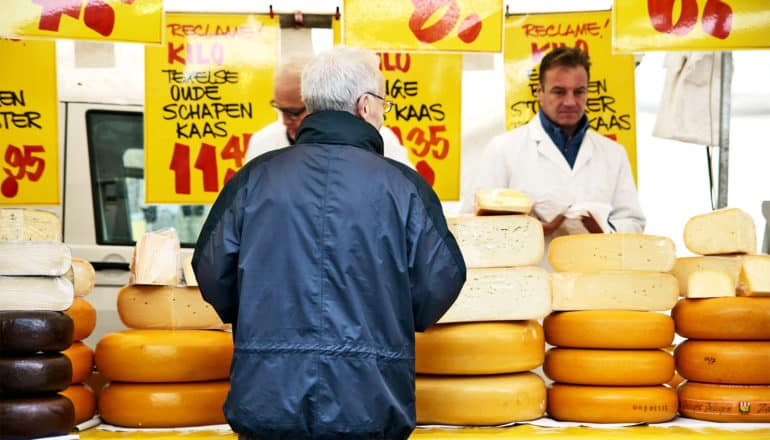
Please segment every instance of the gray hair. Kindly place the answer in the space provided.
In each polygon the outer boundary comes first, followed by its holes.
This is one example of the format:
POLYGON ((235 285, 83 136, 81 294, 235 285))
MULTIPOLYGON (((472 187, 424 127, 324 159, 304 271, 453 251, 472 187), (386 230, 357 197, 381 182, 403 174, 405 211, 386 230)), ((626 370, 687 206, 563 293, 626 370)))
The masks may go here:
POLYGON ((292 57, 278 67, 275 72, 274 79, 276 83, 290 80, 295 81, 299 84, 301 80, 301 75, 303 70, 311 60, 312 56, 302 55, 300 56, 292 57))
POLYGON ((358 99, 367 92, 377 93, 382 75, 379 70, 379 59, 375 53, 359 48, 338 46, 318 54, 307 66, 302 74, 301 91, 303 100, 309 113, 327 110, 345 111, 355 114, 358 99))

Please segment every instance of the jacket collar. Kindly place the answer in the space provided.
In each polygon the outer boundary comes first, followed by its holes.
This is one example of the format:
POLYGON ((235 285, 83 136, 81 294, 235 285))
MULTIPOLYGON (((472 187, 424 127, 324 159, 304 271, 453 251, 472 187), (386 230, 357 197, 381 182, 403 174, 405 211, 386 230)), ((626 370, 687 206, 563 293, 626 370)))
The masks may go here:
POLYGON ((539 153, 544 155, 562 169, 566 173, 571 175, 576 173, 589 162, 593 154, 593 145, 587 132, 583 139, 576 160, 575 165, 571 168, 565 158, 554 143, 543 127, 539 117, 535 116, 528 125, 532 128, 531 132, 531 138, 536 144, 539 153))
POLYGON ((384 152, 383 139, 374 126, 348 112, 342 111, 319 111, 305 117, 298 128, 296 136, 296 144, 339 144, 355 146, 378 154, 382 156, 384 152))

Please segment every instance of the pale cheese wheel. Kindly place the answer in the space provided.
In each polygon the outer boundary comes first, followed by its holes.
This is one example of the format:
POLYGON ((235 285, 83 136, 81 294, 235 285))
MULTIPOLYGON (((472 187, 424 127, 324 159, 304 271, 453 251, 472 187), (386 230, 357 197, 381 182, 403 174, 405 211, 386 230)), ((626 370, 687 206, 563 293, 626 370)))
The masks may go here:
POLYGON ((676 332, 684 338, 714 340, 770 340, 770 297, 730 297, 726 298, 690 299, 681 299, 672 310, 672 316, 675 322, 676 332))
POLYGON ((659 349, 641 350, 612 350, 592 349, 552 348, 546 353, 543 370, 547 377, 556 382, 585 385, 620 386, 639 386, 660 385, 670 380, 674 374, 674 360, 671 354, 659 349))
POLYGON ((91 419, 95 415, 96 407, 96 398, 95 394, 90 387, 84 384, 73 384, 59 393, 71 401, 74 407, 75 413, 75 425, 91 419))
POLYGON ((755 253, 757 248, 756 229, 753 219, 748 213, 736 208, 725 208, 694 216, 689 219, 684 228, 684 244, 693 254, 706 255, 735 254, 750 254, 755 253))
POLYGON ((200 291, 197 287, 151 286, 129 285, 120 289, 117 301, 117 309, 121 320, 128 328, 143 329, 221 329, 225 326, 212 306, 202 298, 200 291))
POLYGON ((474 209, 477 215, 490 215, 509 214, 513 213, 520 214, 527 214, 531 211, 532 204, 530 199, 527 195, 513 189, 507 188, 481 188, 476 190, 475 195, 474 209))
POLYGON ((62 226, 58 216, 50 211, 26 208, 0 208, 0 240, 28 240, 51 241, 61 241, 62 226))
POLYGON ((549 387, 547 397, 548 415, 556 420, 589 423, 658 423, 671 420, 677 415, 677 392, 667 386, 636 386, 632 387, 610 386, 611 387, 575 385, 554 383, 549 387))
POLYGON ((695 419, 718 422, 742 422, 747 423, 770 422, 770 386, 758 385, 726 385, 702 383, 688 381, 678 388, 679 406, 679 411, 682 416, 695 419))
POLYGON ((520 421, 533 420, 543 416, 546 403, 546 388, 542 378, 532 372, 503 375, 481 376, 439 376, 417 375, 415 384, 416 398, 416 415, 418 424, 438 424, 478 426, 503 424, 520 421))
POLYGON ((542 327, 535 320, 508 322, 484 322, 457 324, 438 324, 431 327, 424 332, 415 334, 415 368, 417 373, 453 375, 474 375, 511 373, 527 371, 542 365, 544 357, 544 339, 542 327))
POLYGON ((748 296, 770 296, 770 255, 746 255, 743 259, 743 263, 740 275, 740 288, 738 294, 748 296))
POLYGON ((71 249, 63 243, 58 241, 6 241, 0 240, 0 275, 7 276, 61 276, 67 273, 71 267, 71 249))
POLYGON ((712 270, 694 271, 689 278, 687 291, 683 296, 687 298, 704 298, 727 297, 732 297, 736 296, 736 286, 728 274, 722 271, 712 270))
POLYGON ((70 307, 74 298, 74 292, 72 283, 63 277, 21 276, 0 276, 0 310, 40 310, 63 311, 70 307))
POLYGON ((499 216, 464 216, 447 218, 447 225, 455 238, 468 268, 479 268, 525 266, 538 264, 542 260, 545 247, 542 225, 538 220, 530 216, 522 215, 501 215, 499 216))
POLYGON ((552 307, 554 311, 599 310, 621 310, 654 311, 670 310, 676 303, 679 296, 676 279, 670 274, 657 272, 624 270, 620 271, 586 272, 571 272, 553 273, 551 277, 552 297, 552 307))
POLYGON ((727 274, 735 290, 738 286, 739 276, 743 260, 743 256, 694 256, 677 258, 676 262, 671 272, 678 280, 680 295, 686 296, 690 276, 695 272, 702 271, 719 271, 727 274))
POLYGON ((76 297, 88 296, 93 290, 95 286, 95 270, 92 264, 88 261, 77 257, 72 257, 72 266, 74 282, 74 293, 76 297))
POLYGON ((770 385, 770 341, 722 341, 688 340, 677 346, 675 352, 676 368, 680 375, 689 380, 700 382, 720 384, 755 385, 770 385))
POLYGON ((562 236, 556 238, 551 241, 548 252, 548 260, 553 269, 559 272, 589 272, 623 270, 662 272, 666 272, 672 269, 676 260, 674 241, 666 237, 640 234, 617 233, 615 234, 582 234, 562 236))
POLYGON ((96 325, 96 309, 86 300, 81 297, 75 297, 73 302, 69 309, 64 312, 71 317, 74 324, 73 340, 77 341, 86 339, 87 337, 91 335, 96 325))
POLYGON ((84 381, 92 374, 94 366, 94 351, 87 345, 80 341, 76 341, 67 349, 61 352, 69 358, 72 364, 72 378, 71 383, 79 383, 84 381))
POLYGON ((232 334, 215 330, 127 330, 106 335, 99 342, 95 351, 96 366, 99 372, 111 380, 129 382, 146 382, 150 383, 169 382, 193 382, 225 379, 229 377, 229 371, 233 353, 232 334))
POLYGON ((553 346, 576 348, 615 349, 644 349, 663 348, 669 346, 674 338, 674 320, 669 316, 661 313, 638 311, 601 310, 588 310, 582 311, 551 313, 544 319, 543 324, 546 341, 553 346))
POLYGON ((156 383, 158 384, 112 382, 100 392, 98 399, 98 411, 103 422, 118 426, 138 428, 165 428, 210 425, 226 423, 222 407, 230 387, 229 381, 219 381, 188 383, 156 383))

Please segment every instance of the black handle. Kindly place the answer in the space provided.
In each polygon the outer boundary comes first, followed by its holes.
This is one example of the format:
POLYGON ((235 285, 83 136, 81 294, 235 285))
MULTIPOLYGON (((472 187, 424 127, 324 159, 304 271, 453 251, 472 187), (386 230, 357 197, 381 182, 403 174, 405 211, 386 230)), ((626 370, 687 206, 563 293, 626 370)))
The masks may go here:
POLYGON ((95 271, 108 270, 120 270, 129 271, 129 263, 125 262, 90 262, 95 271))

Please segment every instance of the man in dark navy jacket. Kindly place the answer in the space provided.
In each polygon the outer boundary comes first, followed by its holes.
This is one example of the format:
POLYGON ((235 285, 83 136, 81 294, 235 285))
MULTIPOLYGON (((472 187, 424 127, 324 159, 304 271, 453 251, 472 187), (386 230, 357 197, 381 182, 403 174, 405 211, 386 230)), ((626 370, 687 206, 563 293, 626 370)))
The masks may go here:
POLYGON ((302 98, 310 113, 298 128, 296 145, 261 155, 246 164, 225 186, 202 229, 192 263, 203 295, 225 322, 232 323, 235 350, 231 372, 231 389, 224 408, 227 421, 242 438, 331 439, 355 438, 378 439, 406 439, 415 427, 414 356, 414 333, 432 326, 454 302, 465 280, 467 267, 447 225, 437 196, 421 176, 407 166, 383 157, 383 142, 378 130, 392 104, 384 99, 384 83, 375 54, 355 48, 338 47, 317 55, 302 74, 302 98))

